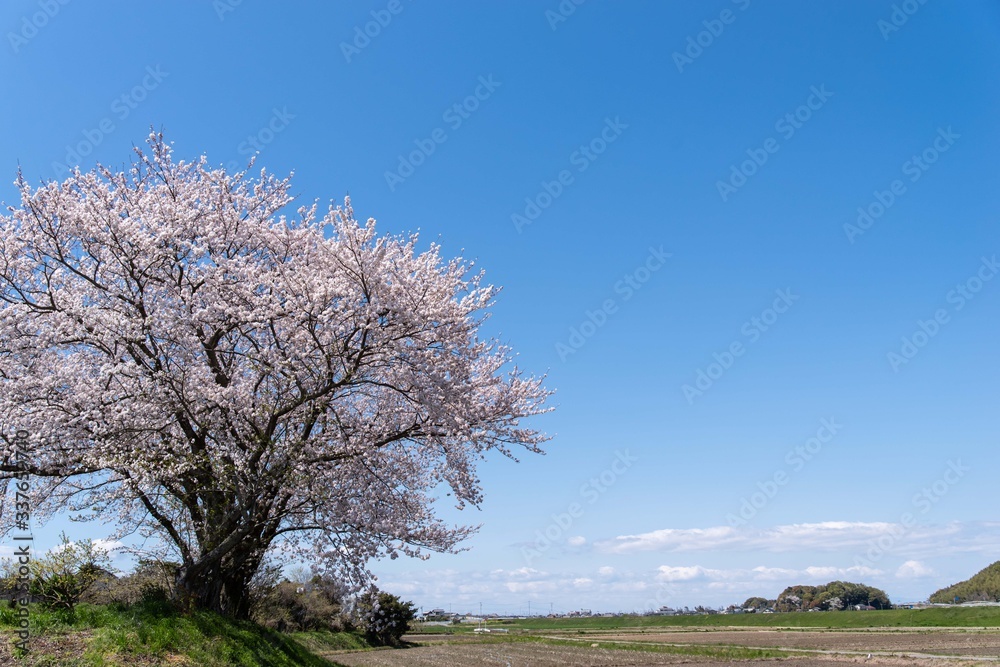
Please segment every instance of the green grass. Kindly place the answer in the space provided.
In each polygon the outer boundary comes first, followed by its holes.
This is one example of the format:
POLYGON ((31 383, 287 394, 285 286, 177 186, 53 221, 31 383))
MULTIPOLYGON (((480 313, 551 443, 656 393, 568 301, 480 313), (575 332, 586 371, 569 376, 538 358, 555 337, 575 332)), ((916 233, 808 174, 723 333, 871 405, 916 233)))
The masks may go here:
MULTIPOLYGON (((423 634, 450 634, 472 632, 475 627, 479 627, 477 623, 450 624, 446 626, 436 625, 426 625, 419 622, 415 622, 410 624, 413 631, 423 634)), ((494 622, 489 622, 488 627, 506 627, 494 622)))
MULTIPOLYGON (((1000 627, 1000 607, 956 607, 948 608, 905 609, 859 612, 803 612, 763 614, 660 616, 635 616, 519 619, 511 622, 489 622, 488 627, 503 627, 515 630, 597 630, 601 631, 625 628, 722 627, 770 627, 852 629, 906 627, 1000 627)), ((475 624, 467 626, 430 626, 420 632, 471 632, 475 624)))
POLYGON ((371 644, 360 634, 343 632, 338 633, 324 632, 302 632, 290 634, 292 638, 301 645, 316 653, 339 650, 359 650, 372 648, 371 644))
MULTIPOLYGON (((359 649, 370 647, 361 636, 347 633, 336 634, 327 632, 288 634, 278 633, 249 622, 233 621, 209 612, 197 612, 184 616, 164 605, 146 604, 127 608, 110 605, 79 605, 72 614, 47 610, 35 605, 31 606, 31 653, 15 663, 26 666, 63 665, 75 667, 99 667, 168 664, 213 667, 332 667, 338 664, 320 657, 321 652, 346 648, 359 649), (60 647, 75 647, 59 655, 60 647)), ((10 648, 14 617, 11 610, 5 608, 0 611, 0 630, 5 635, 2 640, 10 648)))

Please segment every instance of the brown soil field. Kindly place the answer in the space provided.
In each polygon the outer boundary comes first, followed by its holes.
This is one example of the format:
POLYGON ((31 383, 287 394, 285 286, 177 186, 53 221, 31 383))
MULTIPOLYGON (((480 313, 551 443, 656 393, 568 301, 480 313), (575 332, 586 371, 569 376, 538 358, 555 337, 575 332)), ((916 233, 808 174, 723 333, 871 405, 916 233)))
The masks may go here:
POLYGON ((757 647, 773 647, 818 650, 866 652, 896 652, 1000 658, 1000 632, 991 632, 962 630, 862 631, 800 631, 747 629, 743 630, 659 632, 636 633, 628 632, 601 634, 587 634, 586 638, 595 641, 618 640, 673 644, 700 644, 757 647))
POLYGON ((835 656, 823 655, 764 660, 726 661, 698 656, 668 655, 638 651, 609 650, 587 647, 550 646, 524 643, 493 644, 463 643, 459 644, 438 644, 405 649, 336 654, 327 657, 348 667, 460 667, 482 665, 501 665, 507 667, 567 667, 571 666, 604 667, 648 667, 686 665, 697 667, 719 667, 737 664, 741 667, 838 667, 852 665, 879 667, 939 667, 976 664, 971 662, 893 657, 877 657, 867 660, 862 656, 835 656))
MULTIPOLYGON (((498 665, 508 667, 560 667, 571 666, 616 667, 638 666, 649 667, 696 663, 706 667, 727 664, 689 656, 676 656, 637 651, 608 650, 586 646, 552 646, 536 643, 491 643, 463 642, 456 644, 435 643, 430 645, 404 649, 346 653, 324 656, 349 667, 459 667, 479 665, 498 665)), ((812 663, 782 661, 782 666, 793 667, 812 663)), ((829 667, 834 667, 835 662, 823 661, 829 667)), ((763 664, 771 661, 759 661, 763 664)))
POLYGON ((548 667, 572 665, 615 666, 639 666, 676 665, 692 661, 682 656, 672 657, 643 652, 601 650, 588 647, 549 646, 542 644, 514 643, 491 643, 463 642, 459 644, 435 643, 431 645, 395 650, 383 650, 355 653, 340 653, 326 657, 349 667, 432 667, 486 665, 548 667))
POLYGON ((423 644, 414 648, 335 654, 327 657, 349 667, 425 667, 479 665, 558 667, 573 665, 598 667, 659 666, 688 664, 697 667, 715 667, 737 663, 744 667, 837 667, 850 664, 886 667, 934 667, 983 665, 1000 666, 1000 632, 926 631, 820 631, 722 630, 718 631, 634 632, 576 635, 580 646, 548 645, 541 643, 481 641, 478 637, 450 637, 414 636, 409 639, 423 644), (711 657, 610 649, 591 646, 609 641, 673 644, 687 644, 785 648, 817 652, 810 656, 791 655, 787 658, 729 661, 711 657))

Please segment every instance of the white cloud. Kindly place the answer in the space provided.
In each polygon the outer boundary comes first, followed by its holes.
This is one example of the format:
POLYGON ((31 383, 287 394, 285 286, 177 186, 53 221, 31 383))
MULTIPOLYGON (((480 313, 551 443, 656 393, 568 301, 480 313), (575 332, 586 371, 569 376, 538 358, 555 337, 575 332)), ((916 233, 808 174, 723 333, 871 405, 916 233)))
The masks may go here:
POLYGON ((784 568, 778 568, 759 566, 752 569, 751 572, 755 580, 766 581, 784 580, 797 574, 796 570, 784 568))
POLYGON ((991 548, 1000 548, 1000 524, 954 522, 942 525, 920 525, 907 527, 900 523, 828 521, 824 522, 781 525, 767 528, 721 526, 693 529, 663 529, 632 535, 624 535, 596 542, 597 549, 607 553, 625 554, 647 551, 685 552, 690 551, 751 550, 778 552, 855 550, 859 556, 876 544, 889 543, 894 550, 906 545, 908 553, 947 553, 987 551, 991 548))
POLYGON ((567 539, 567 545, 574 547, 578 547, 582 546, 586 543, 586 539, 582 536, 572 536, 567 539))
POLYGON ((693 566, 673 566, 663 565, 658 568, 657 580, 665 582, 683 582, 699 580, 705 580, 713 582, 739 582, 752 583, 783 582, 796 583, 825 582, 840 578, 850 577, 875 576, 883 573, 879 570, 863 567, 808 566, 802 569, 774 568, 759 566, 749 569, 738 568, 728 569, 719 569, 705 568, 699 565, 693 566))
POLYGON ((651 550, 681 551, 693 549, 712 549, 727 546, 738 540, 739 535, 736 529, 729 527, 715 527, 706 529, 664 529, 636 535, 625 535, 598 543, 598 547, 611 552, 620 553, 651 550))
POLYGON ((810 566, 805 569, 806 574, 811 577, 834 577, 838 575, 838 568, 834 567, 824 567, 810 566))
POLYGON ((920 578, 932 576, 935 574, 934 570, 920 561, 914 560, 908 560, 899 567, 896 572, 896 577, 905 579, 912 578, 920 578))
POLYGON ((94 546, 96 550, 100 550, 110 554, 111 553, 116 552, 126 547, 123 542, 116 540, 98 539, 93 541, 94 546))
POLYGON ((688 581, 701 578, 705 578, 707 571, 700 566, 688 567, 673 567, 664 565, 658 568, 659 574, 656 576, 657 580, 673 582, 674 581, 688 581))
POLYGON ((544 576, 548 573, 529 567, 522 567, 512 570, 505 570, 501 569, 493 570, 490 574, 495 578, 512 578, 521 580, 538 578, 540 576, 544 576))
MULTIPOLYGON (((121 541, 105 539, 94 539, 90 541, 96 552, 102 552, 107 555, 113 555, 118 551, 126 547, 121 541)), ((82 542, 76 541, 70 541, 66 544, 61 543, 57 544, 47 551, 48 554, 54 554, 70 547, 80 547, 82 542)))
POLYGON ((610 566, 603 566, 598 569, 598 573, 603 576, 610 576, 615 573, 615 569, 610 566))
POLYGON ((504 584, 506 590, 512 593, 523 594, 527 593, 532 594, 536 594, 547 593, 559 590, 559 586, 553 582, 545 581, 517 582, 511 581, 504 584))

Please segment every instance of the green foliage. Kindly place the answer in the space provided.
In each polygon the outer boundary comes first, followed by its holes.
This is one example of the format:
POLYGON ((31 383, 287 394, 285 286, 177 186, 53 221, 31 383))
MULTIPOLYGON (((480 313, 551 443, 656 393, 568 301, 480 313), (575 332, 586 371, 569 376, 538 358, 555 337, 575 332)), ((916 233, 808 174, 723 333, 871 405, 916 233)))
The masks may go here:
POLYGON ((343 604, 346 593, 341 584, 330 578, 316 575, 307 582, 286 580, 273 586, 261 594, 259 603, 255 607, 252 617, 257 622, 269 628, 285 632, 298 632, 314 630, 326 630, 334 632, 349 631, 353 628, 351 620, 345 613, 343 604))
POLYGON ((372 641, 385 645, 398 645, 403 634, 409 630, 409 623, 415 618, 415 609, 412 602, 402 602, 398 597, 382 591, 373 590, 368 592, 359 599, 357 606, 357 613, 361 627, 372 641))
POLYGON ((107 604, 132 605, 145 601, 157 601, 165 604, 167 600, 173 599, 175 582, 179 564, 172 562, 147 559, 141 559, 131 573, 109 579, 105 582, 101 582, 82 597, 80 601, 98 604, 107 604))
POLYGON ((865 605, 880 609, 891 609, 892 605, 886 593, 880 589, 860 584, 838 581, 819 586, 796 585, 788 587, 778 597, 774 609, 781 612, 802 611, 810 609, 829 610, 851 609, 858 605, 865 605))
POLYGON ((0 597, 9 601, 9 605, 12 609, 16 604, 19 591, 18 570, 19 564, 16 559, 5 558, 0 561, 0 597))
POLYGON ((362 650, 372 648, 372 644, 360 632, 344 632, 310 631, 312 632, 291 633, 290 637, 303 646, 316 653, 333 651, 362 650))
POLYGON ((85 594, 97 581, 110 575, 109 568, 112 561, 106 551, 99 548, 89 539, 76 542, 71 542, 63 532, 60 544, 41 557, 30 562, 31 578, 29 591, 33 597, 40 600, 48 607, 71 611, 85 594))
POLYGON ((773 605, 775 601, 770 601, 761 597, 749 597, 741 606, 742 609, 753 609, 760 610, 765 609, 773 605))
POLYGON ((972 601, 1000 601, 1000 560, 985 568, 968 580, 954 584, 946 588, 940 589, 930 596, 930 602, 939 603, 948 603, 972 601))

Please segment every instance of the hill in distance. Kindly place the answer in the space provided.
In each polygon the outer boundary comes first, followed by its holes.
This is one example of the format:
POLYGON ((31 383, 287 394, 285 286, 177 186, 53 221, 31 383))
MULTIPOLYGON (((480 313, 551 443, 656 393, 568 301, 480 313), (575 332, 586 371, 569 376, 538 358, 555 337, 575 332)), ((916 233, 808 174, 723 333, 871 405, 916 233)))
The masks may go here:
POLYGON ((1000 601, 1000 560, 982 570, 971 578, 967 580, 939 590, 930 596, 929 601, 935 603, 947 603, 973 601, 1000 601))

